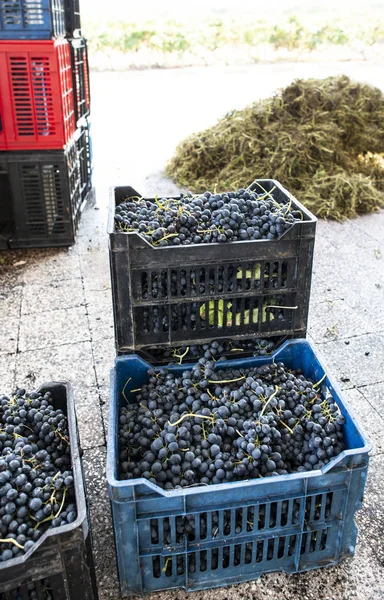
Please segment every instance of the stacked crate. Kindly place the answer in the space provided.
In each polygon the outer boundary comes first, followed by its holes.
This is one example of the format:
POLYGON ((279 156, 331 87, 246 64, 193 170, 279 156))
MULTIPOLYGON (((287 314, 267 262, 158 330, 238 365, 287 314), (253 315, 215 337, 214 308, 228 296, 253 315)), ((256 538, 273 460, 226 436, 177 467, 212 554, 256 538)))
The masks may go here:
POLYGON ((90 145, 90 93, 86 39, 81 38, 79 6, 75 0, 0 0, 0 247, 70 246, 74 241, 81 211, 92 187, 91 177, 92 173, 90 145))
MULTIPOLYGON (((178 588, 193 591, 243 582, 272 571, 295 573, 336 564, 354 553, 357 533, 354 514, 361 506, 368 465, 370 446, 317 353, 306 339, 316 222, 316 218, 275 180, 257 180, 247 189, 273 194, 274 200, 301 212, 302 217, 277 239, 155 247, 136 232, 115 231, 115 208, 130 197, 133 201, 141 195, 130 186, 112 188, 108 230, 117 358, 112 370, 107 455, 107 479, 112 510, 120 583, 122 596, 178 588), (333 396, 345 420, 344 433, 346 449, 320 469, 270 477, 203 485, 195 484, 178 489, 163 489, 147 478, 122 479, 119 469, 122 449, 119 445, 120 409, 136 401, 136 394, 149 380, 148 370, 157 367, 156 350, 207 344, 211 341, 229 339, 235 343, 248 338, 276 338, 284 341, 268 356, 246 358, 240 351, 235 360, 217 361, 215 370, 253 368, 282 361, 288 369, 299 370, 317 384, 324 397, 333 396)), ((193 368, 193 364, 185 364, 182 355, 179 364, 167 365, 168 371, 179 376, 193 368)))
MULTIPOLYGON (((295 200, 293 206, 303 212, 303 221, 298 221, 278 240, 262 240, 220 244, 198 244, 190 246, 172 246, 155 248, 136 233, 123 233, 114 230, 114 208, 128 197, 140 197, 139 193, 130 186, 112 188, 109 229, 110 241, 110 259, 114 312, 116 350, 119 355, 135 353, 155 364, 154 350, 206 344, 213 340, 243 340, 252 338, 285 339, 306 337, 316 222, 315 217, 295 200), (214 319, 208 317, 211 312, 214 319)), ((278 202, 288 203, 291 196, 278 182, 271 180, 257 180, 250 186, 250 190, 272 192, 278 202)), ((242 351, 238 357, 245 358, 242 351)))

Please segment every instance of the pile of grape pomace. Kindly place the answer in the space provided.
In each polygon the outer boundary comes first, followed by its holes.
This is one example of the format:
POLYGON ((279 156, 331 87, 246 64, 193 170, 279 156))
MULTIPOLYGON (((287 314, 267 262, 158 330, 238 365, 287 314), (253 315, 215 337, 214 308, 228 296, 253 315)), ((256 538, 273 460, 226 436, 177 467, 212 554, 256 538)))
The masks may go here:
POLYGON ((213 194, 206 192, 199 196, 185 195, 175 199, 164 198, 153 200, 141 198, 128 198, 115 208, 115 230, 122 232, 136 232, 153 245, 158 246, 189 245, 194 244, 266 239, 270 240, 277 239, 297 220, 304 219, 301 211, 293 209, 290 201, 285 204, 277 202, 273 196, 273 191, 259 194, 251 190, 240 189, 236 192, 213 194))
POLYGON ((192 370, 177 374, 169 372, 165 369, 148 371, 149 381, 139 391, 123 393, 128 403, 121 408, 119 418, 119 444, 120 478, 129 480, 143 477, 167 490, 194 485, 206 485, 320 469, 344 449, 343 426, 345 420, 333 398, 321 390, 321 382, 312 382, 298 371, 292 372, 281 363, 266 365, 257 368, 216 370, 212 361, 202 357, 192 370))

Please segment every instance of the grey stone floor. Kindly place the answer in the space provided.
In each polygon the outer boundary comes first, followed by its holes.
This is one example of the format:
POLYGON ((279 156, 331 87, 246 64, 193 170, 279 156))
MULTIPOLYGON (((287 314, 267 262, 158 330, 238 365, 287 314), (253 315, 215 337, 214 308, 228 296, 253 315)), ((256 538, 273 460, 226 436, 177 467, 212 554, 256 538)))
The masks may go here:
MULTIPOLYGON (((116 178, 120 179, 124 163, 116 149, 110 154, 111 169, 103 165, 103 139, 99 124, 95 129, 97 207, 87 207, 82 217, 77 243, 69 249, 24 250, 0 252, 0 391, 10 391, 15 385, 33 387, 49 380, 62 379, 71 381, 74 386, 77 412, 91 514, 100 600, 119 600, 111 519, 105 481, 105 469, 109 371, 113 364, 114 349, 111 292, 106 229, 108 185, 116 178)), ((276 574, 264 576, 255 582, 189 595, 197 600, 245 599, 304 600, 315 598, 319 600, 378 600, 384 598, 384 521, 383 517, 384 473, 384 212, 341 224, 319 221, 316 240, 309 324, 309 335, 373 443, 373 448, 363 509, 358 514, 359 535, 355 558, 337 567, 295 576, 276 574)), ((172 193, 176 186, 156 173, 158 156, 132 178, 126 177, 124 183, 137 184, 140 193, 172 193)), ((180 590, 155 594, 162 600, 186 598, 186 592, 180 590)), ((103 121, 103 105, 95 101, 94 121, 103 121)), ((94 86, 100 88, 103 74, 98 74, 94 86)), ((115 91, 118 83, 124 75, 118 74, 115 81, 115 91)), ((163 119, 171 118, 171 105, 163 119)), ((134 151, 130 147, 128 153, 134 162, 134 151)), ((180 133, 172 132, 174 140, 180 133)))
MULTIPOLYGON (((11 390, 15 385, 32 387, 48 380, 63 379, 71 381, 74 388, 94 537, 96 563, 101 600, 119 598, 110 512, 105 483, 105 469, 109 371, 114 359, 113 327, 107 239, 104 232, 107 213, 101 186, 99 208, 87 207, 83 215, 77 244, 71 249, 0 252, 0 384, 1 391, 11 390)), ((364 507, 357 516, 360 532, 355 558, 338 567, 291 577, 281 574, 264 576, 258 581, 226 589, 204 592, 204 597, 223 600, 229 597, 291 599, 301 598, 378 600, 384 597, 383 497, 384 491, 384 312, 383 304, 384 276, 384 212, 342 224, 319 222, 315 250, 309 325, 309 335, 338 383, 373 443, 373 448, 364 507)), ((184 591, 157 594, 165 599, 185 597, 184 591)))

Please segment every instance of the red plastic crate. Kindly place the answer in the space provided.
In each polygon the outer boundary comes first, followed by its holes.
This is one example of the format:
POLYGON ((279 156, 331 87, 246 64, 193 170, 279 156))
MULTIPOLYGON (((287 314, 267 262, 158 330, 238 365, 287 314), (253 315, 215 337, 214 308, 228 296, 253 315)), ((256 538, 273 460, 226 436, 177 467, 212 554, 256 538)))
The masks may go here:
POLYGON ((72 66, 75 103, 75 114, 77 122, 84 117, 89 116, 90 112, 90 88, 89 81, 88 58, 87 43, 84 38, 77 38, 70 41, 72 66))
POLYGON ((70 47, 66 39, 34 41, 30 40, 0 41, 0 150, 30 150, 63 149, 74 133, 76 127, 74 105, 74 97, 70 47))

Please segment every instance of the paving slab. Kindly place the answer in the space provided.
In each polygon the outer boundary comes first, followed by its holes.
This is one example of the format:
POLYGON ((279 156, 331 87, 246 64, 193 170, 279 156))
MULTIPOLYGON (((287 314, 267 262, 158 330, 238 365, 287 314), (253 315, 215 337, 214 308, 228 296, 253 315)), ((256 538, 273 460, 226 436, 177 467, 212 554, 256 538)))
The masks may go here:
POLYGON ((92 217, 92 222, 84 220, 82 222, 83 224, 80 228, 78 233, 79 237, 95 237, 99 238, 106 236, 107 224, 107 214, 105 211, 101 216, 92 217))
POLYGON ((106 277, 108 276, 102 274, 91 277, 87 275, 84 276, 83 281, 85 292, 86 298, 89 298, 91 294, 95 291, 104 291, 111 290, 110 276, 106 277))
POLYGON ((107 290, 95 291, 87 298, 86 305, 88 314, 99 314, 102 316, 106 315, 108 316, 113 315, 112 293, 110 289, 105 289, 107 290))
POLYGON ((6 315, 8 319, 12 317, 19 318, 20 316, 22 293, 23 289, 21 285, 8 285, 3 281, 0 273, 0 280, 1 284, 0 289, 0 319, 6 315))
POLYGON ((16 250, 0 250, 0 273, 1 281, 3 286, 10 285, 14 285, 22 283, 22 277, 19 276, 24 272, 26 263, 34 260, 41 254, 41 250, 31 249, 20 249, 16 250))
POLYGON ((368 385, 363 387, 359 390, 362 394, 367 400, 374 409, 384 418, 384 382, 376 384, 368 385))
POLYGON ((370 234, 370 229, 375 230, 377 221, 380 227, 383 212, 340 222, 319 220, 317 224, 317 234, 341 251, 346 250, 360 255, 363 259, 375 257, 375 249, 381 249, 383 244, 383 236, 376 238, 370 234), (364 228, 364 224, 369 221, 370 226, 364 228))
POLYGON ((93 343, 95 365, 97 380, 98 387, 108 386, 110 378, 110 371, 113 366, 116 353, 113 339, 102 339, 104 340, 99 340, 93 343))
POLYGON ((348 388, 361 386, 380 382, 384 380, 383 362, 384 336, 376 334, 368 334, 344 340, 339 340, 326 343, 318 344, 318 347, 330 372, 339 384, 341 388, 348 388))
POLYGON ((365 215, 356 220, 356 224, 358 228, 364 232, 370 237, 376 240, 380 243, 383 243, 384 219, 384 211, 382 210, 374 214, 369 215, 365 215))
POLYGON ((88 315, 91 334, 92 341, 98 342, 103 339, 114 339, 114 331, 113 316, 111 315, 108 317, 104 318, 99 315, 95 314, 90 314, 88 315))
POLYGON ((381 332, 384 331, 384 284, 369 278, 364 280, 363 284, 357 280, 351 280, 346 286, 343 295, 346 303, 352 308, 358 311, 361 316, 377 331, 381 332))
POLYGON ((88 232, 90 233, 79 235, 78 236, 75 248, 79 255, 87 253, 94 250, 96 251, 101 250, 108 246, 108 238, 106 233, 97 235, 93 232, 88 232))
POLYGON ((114 339, 114 330, 113 315, 112 296, 111 289, 100 291, 95 291, 91 294, 87 293, 87 301, 89 299, 86 306, 91 335, 93 341, 98 341, 102 339, 114 339))
MULTIPOLYGON (((334 235, 327 235, 328 229, 332 230, 335 226, 344 227, 343 225, 326 222, 316 240, 314 257, 312 294, 317 301, 323 296, 324 300, 328 298, 344 298, 347 302, 351 294, 355 297, 358 306, 359 292, 367 290, 367 296, 370 297, 372 289, 377 291, 379 285, 384 287, 384 251, 382 246, 367 236, 363 240, 354 238, 350 235, 345 234, 345 243, 338 247, 334 246, 334 235)), ((347 230, 351 226, 347 223, 347 230)))
POLYGON ((67 249, 59 248, 57 249, 44 249, 26 252, 24 259, 25 263, 19 270, 18 276, 18 280, 25 284, 31 284, 59 280, 72 279, 81 276, 79 258, 77 253, 72 249, 67 249))
POLYGON ((310 303, 308 330, 312 337, 319 342, 324 342, 351 337, 374 332, 375 328, 359 314, 358 310, 354 310, 347 304, 345 300, 338 299, 317 303, 310 303))
POLYGON ((79 342, 90 341, 90 335, 86 311, 84 306, 78 307, 46 312, 26 315, 22 317, 20 324, 19 347, 19 351, 23 352, 30 350, 47 348, 55 346, 59 347, 66 344, 72 344, 79 342))
POLYGON ((18 385, 28 386, 29 388, 47 381, 70 381, 75 389, 75 394, 78 390, 82 390, 84 386, 91 387, 97 387, 90 341, 81 343, 64 345, 59 347, 54 346, 40 350, 36 350, 25 352, 18 354, 16 364, 16 381, 18 385))
POLYGON ((343 396, 350 405, 355 416, 366 436, 371 442, 373 447, 372 449, 371 456, 384 453, 384 418, 380 415, 384 414, 376 410, 366 398, 364 394, 365 388, 351 388, 343 391, 343 396))
POLYGON ((81 267, 84 279, 90 280, 94 279, 97 280, 101 279, 105 281, 109 282, 110 278, 110 272, 108 247, 97 250, 93 250, 80 255, 80 259, 81 267))
MULTIPOLYGON (((339 263, 336 268, 332 265, 333 259, 332 254, 336 250, 331 246, 328 254, 329 258, 329 263, 324 256, 321 260, 315 257, 314 264, 314 271, 311 290, 312 295, 317 298, 317 302, 321 301, 337 299, 345 299, 348 292, 349 276, 339 263)), ((361 275, 363 275, 363 269, 361 269, 361 275)))
POLYGON ((109 418, 109 411, 110 393, 110 389, 109 385, 102 385, 98 387, 100 402, 103 423, 105 434, 107 439, 108 434, 109 418))
POLYGON ((105 472, 106 452, 105 446, 83 451, 83 462, 91 520, 93 536, 93 548, 97 580, 99 591, 99 600, 116 600, 120 598, 117 573, 110 502, 108 497, 105 472))
POLYGON ((15 390, 15 384, 16 362, 16 353, 11 355, 0 355, 0 394, 12 394, 15 390))
MULTIPOLYGON (((109 196, 110 192, 109 187, 105 182, 105 178, 108 174, 105 169, 105 167, 101 167, 98 171, 94 170, 93 184, 96 191, 96 204, 88 203, 84 211, 88 218, 81 219, 78 231, 78 235, 83 236, 89 233, 99 235, 105 235, 107 231, 109 208, 109 196)), ((113 183, 111 179, 111 186, 113 183)))
POLYGON ((103 404, 101 408, 102 412, 102 416, 103 424, 104 429, 106 438, 108 441, 109 421, 109 404, 103 404))
POLYGON ((67 309, 84 305, 84 292, 82 282, 80 278, 72 278, 74 279, 55 280, 40 284, 34 284, 28 285, 23 296, 21 311, 21 315, 26 315, 46 312, 61 309, 67 309))
POLYGON ((0 319, 0 355, 4 354, 8 354, 16 352, 18 339, 19 321, 20 320, 16 317, 11 318, 5 317, 0 319))
POLYGON ((87 449, 105 445, 106 441, 102 416, 102 408, 100 404, 100 398, 98 388, 93 387, 89 388, 85 387, 76 391, 75 398, 75 406, 79 431, 81 448, 87 449))

